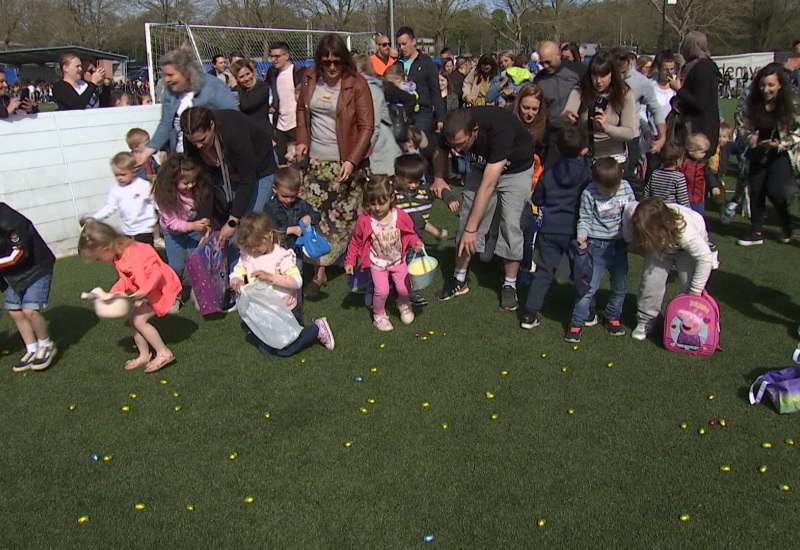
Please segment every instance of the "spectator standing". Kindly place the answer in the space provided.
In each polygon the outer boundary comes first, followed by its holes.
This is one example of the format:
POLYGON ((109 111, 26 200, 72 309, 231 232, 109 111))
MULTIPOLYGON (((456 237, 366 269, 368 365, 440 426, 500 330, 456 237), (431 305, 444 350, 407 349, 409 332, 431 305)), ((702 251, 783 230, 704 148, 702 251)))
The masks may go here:
POLYGON ((390 39, 387 35, 379 33, 375 35, 376 53, 369 58, 376 76, 382 77, 388 67, 394 64, 396 60, 392 55, 392 49, 390 39))
POLYGON ((273 121, 275 129, 275 147, 279 165, 286 165, 288 144, 295 141, 297 124, 296 117, 297 106, 296 91, 300 86, 304 68, 291 62, 289 46, 284 42, 276 42, 270 45, 270 54, 272 65, 267 72, 266 79, 272 94, 272 100, 271 111, 274 117, 273 121))
POLYGON ((321 38, 315 53, 315 66, 305 70, 297 104, 297 139, 295 153, 299 161, 309 160, 309 169, 304 182, 303 196, 321 216, 319 232, 331 244, 331 252, 315 260, 313 279, 305 289, 306 296, 317 296, 327 280, 326 267, 334 263, 339 256, 345 252, 362 200, 363 190, 354 176, 364 173, 374 129, 374 111, 371 93, 366 80, 359 75, 347 46, 339 35, 327 34, 321 38))
POLYGON ((463 90, 463 97, 465 106, 479 106, 487 104, 486 96, 488 92, 491 81, 498 75, 498 68, 493 56, 490 54, 484 54, 480 58, 478 63, 464 79, 463 90))
POLYGON ((415 83, 418 96, 418 109, 409 122, 420 130, 428 133, 441 131, 446 111, 445 101, 439 92, 438 69, 434 62, 426 55, 421 53, 416 47, 416 41, 414 31, 408 27, 401 27, 396 33, 397 44, 401 54, 406 77, 415 83))
POLYGON ((395 138, 392 129, 392 121, 386 97, 384 91, 384 83, 372 72, 373 66, 367 56, 359 55, 354 58, 357 70, 368 83, 373 104, 374 120, 374 129, 371 141, 372 152, 369 157, 370 165, 370 171, 374 174, 383 174, 391 176, 395 175, 394 166, 395 159, 403 153, 395 138))
POLYGON ((0 70, 0 118, 6 118, 11 114, 15 114, 19 111, 23 113, 37 113, 39 107, 35 106, 33 98, 29 96, 26 98, 8 96, 8 91, 7 76, 5 71, 0 70))
POLYGON ((263 81, 257 79, 255 75, 255 65, 250 59, 239 59, 231 66, 231 70, 238 83, 234 90, 238 93, 239 110, 247 115, 257 124, 263 127, 269 135, 273 136, 273 129, 269 119, 269 101, 270 91, 268 85, 263 81))
POLYGON ((463 88, 466 75, 470 72, 470 61, 465 58, 461 58, 456 62, 454 70, 448 74, 449 90, 457 95, 459 102, 459 107, 464 107, 463 88))
POLYGON ((102 68, 97 69, 90 73, 84 73, 81 59, 74 54, 63 54, 60 58, 59 64, 62 76, 61 80, 53 84, 52 94, 59 111, 70 110, 81 110, 108 106, 108 98, 103 102, 101 98, 99 86, 103 83, 106 74, 102 68), (88 83, 82 76, 91 77, 88 83))

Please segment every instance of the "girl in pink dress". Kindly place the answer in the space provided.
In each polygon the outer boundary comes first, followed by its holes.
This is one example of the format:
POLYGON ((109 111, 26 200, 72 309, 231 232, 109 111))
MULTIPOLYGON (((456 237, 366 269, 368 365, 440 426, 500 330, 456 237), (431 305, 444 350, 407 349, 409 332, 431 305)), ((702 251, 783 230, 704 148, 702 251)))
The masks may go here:
POLYGON ((83 226, 78 245, 79 256, 84 259, 112 262, 119 273, 119 279, 108 292, 131 292, 130 297, 136 301, 130 315, 130 325, 139 356, 126 362, 124 368, 129 371, 145 364, 145 373, 156 372, 174 360, 175 356, 165 345, 158 331, 149 321, 155 315, 160 317, 166 315, 181 290, 181 282, 173 270, 161 260, 153 247, 147 244, 136 242, 131 238, 123 235, 107 224, 90 218, 82 220, 83 226), (155 358, 151 352, 151 346, 155 353, 155 358))

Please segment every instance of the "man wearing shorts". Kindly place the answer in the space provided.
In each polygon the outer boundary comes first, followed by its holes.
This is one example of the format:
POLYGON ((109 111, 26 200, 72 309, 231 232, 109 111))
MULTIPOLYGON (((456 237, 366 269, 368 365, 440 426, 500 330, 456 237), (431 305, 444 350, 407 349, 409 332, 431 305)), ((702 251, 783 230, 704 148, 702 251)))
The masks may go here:
POLYGON ((40 311, 46 308, 47 304, 55 259, 54 255, 30 221, 15 210, 0 201, 0 290, 4 290, 4 306, 16 326, 26 348, 22 356, 12 368, 13 373, 28 370, 43 370, 50 366, 57 351, 53 341, 49 338, 47 324, 40 311))
POLYGON ((467 109, 461 108, 448 113, 438 147, 434 155, 434 181, 430 191, 440 196, 442 190, 449 187, 446 181, 448 155, 452 150, 465 157, 472 167, 465 183, 460 213, 454 274, 437 294, 436 299, 447 300, 468 292, 466 273, 472 254, 484 252, 486 236, 498 209, 499 234, 494 252, 504 260, 505 279, 501 291, 500 308, 511 312, 518 308, 516 289, 517 274, 523 254, 523 233, 521 227, 523 209, 529 205, 533 167, 533 143, 531 137, 518 118, 508 110, 492 106, 480 106, 467 109))

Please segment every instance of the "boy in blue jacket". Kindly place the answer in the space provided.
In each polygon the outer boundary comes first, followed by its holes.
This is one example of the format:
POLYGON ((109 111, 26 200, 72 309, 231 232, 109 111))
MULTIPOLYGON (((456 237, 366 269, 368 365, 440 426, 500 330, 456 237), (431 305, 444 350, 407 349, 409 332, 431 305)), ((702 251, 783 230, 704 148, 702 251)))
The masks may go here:
POLYGON ((537 235, 537 247, 539 251, 539 260, 527 298, 520 325, 524 329, 531 329, 539 325, 538 313, 543 304, 544 298, 551 284, 555 270, 568 249, 575 232, 578 215, 579 197, 591 180, 590 168, 585 156, 588 152, 588 139, 584 130, 576 126, 569 126, 561 129, 557 142, 558 150, 561 156, 552 166, 545 170, 536 186, 531 199, 534 204, 544 209, 544 214, 542 226, 537 235))

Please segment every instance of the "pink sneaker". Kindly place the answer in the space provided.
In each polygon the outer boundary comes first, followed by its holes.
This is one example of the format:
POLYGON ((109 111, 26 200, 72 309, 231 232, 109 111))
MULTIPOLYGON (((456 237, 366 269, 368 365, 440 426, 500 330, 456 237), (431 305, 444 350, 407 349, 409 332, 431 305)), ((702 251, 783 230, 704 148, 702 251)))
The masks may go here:
POLYGON ((400 318, 403 324, 407 325, 411 324, 414 320, 415 316, 409 304, 399 304, 398 307, 400 314, 400 318))
POLYGON ((314 320, 313 322, 317 325, 319 330, 317 337, 320 343, 329 350, 333 350, 335 346, 335 341, 327 319, 323 317, 314 320))
POLYGON ((384 314, 379 315, 375 313, 373 323, 376 328, 381 331, 384 332, 392 331, 394 327, 389 319, 388 315, 384 314))

